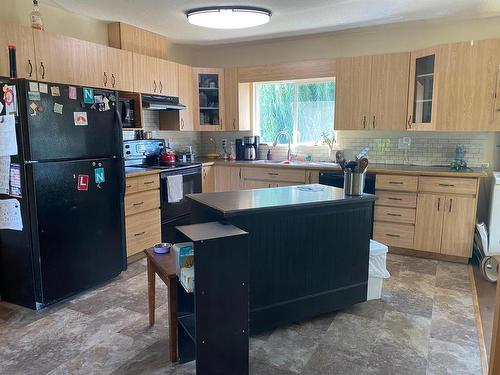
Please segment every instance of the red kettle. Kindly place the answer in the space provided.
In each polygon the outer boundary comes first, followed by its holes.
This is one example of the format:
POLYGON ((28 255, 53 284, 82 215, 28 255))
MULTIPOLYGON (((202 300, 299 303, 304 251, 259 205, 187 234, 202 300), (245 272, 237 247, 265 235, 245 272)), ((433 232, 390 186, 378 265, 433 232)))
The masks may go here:
POLYGON ((170 149, 169 148, 165 148, 162 152, 160 156, 160 161, 164 163, 175 163, 176 161, 175 153, 170 149))

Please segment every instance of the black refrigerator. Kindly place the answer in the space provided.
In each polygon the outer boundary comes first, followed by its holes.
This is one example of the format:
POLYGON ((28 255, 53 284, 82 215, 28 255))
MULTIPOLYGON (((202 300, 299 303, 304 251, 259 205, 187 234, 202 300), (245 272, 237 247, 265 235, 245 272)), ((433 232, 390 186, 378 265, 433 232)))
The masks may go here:
MULTIPOLYGON (((126 268, 126 259, 124 225, 124 175, 121 122, 116 109, 118 99, 116 91, 32 81, 0 79, 2 89, 8 85, 15 86, 17 93, 17 107, 16 126, 18 154, 11 156, 11 168, 18 167, 20 178, 20 190, 11 188, 8 195, 0 195, 0 199, 18 199, 20 205, 23 230, 0 229, 0 287, 2 300, 35 309, 39 309, 85 289, 116 277, 126 268)), ((6 99, 5 95, 0 95, 0 103, 6 99)))

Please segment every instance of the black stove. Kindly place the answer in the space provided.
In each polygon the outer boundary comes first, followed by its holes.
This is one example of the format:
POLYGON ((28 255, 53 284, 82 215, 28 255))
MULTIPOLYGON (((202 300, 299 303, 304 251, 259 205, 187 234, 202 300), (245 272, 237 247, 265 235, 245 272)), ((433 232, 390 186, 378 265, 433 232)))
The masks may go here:
POLYGON ((161 169, 160 176, 160 189, 161 209, 162 231, 162 242, 175 242, 177 235, 175 227, 181 225, 191 224, 191 206, 187 199, 183 198, 179 201, 170 201, 168 185, 169 176, 182 175, 183 195, 198 193, 202 193, 202 168, 201 163, 186 163, 182 162, 168 163, 160 161, 160 156, 165 144, 164 140, 160 139, 154 139, 152 140, 136 140, 124 141, 124 154, 125 166, 156 169, 161 169))
POLYGON ((139 164, 127 165, 130 166, 152 169, 170 170, 185 169, 185 168, 200 167, 202 163, 190 163, 176 162, 174 163, 168 163, 146 164, 139 164))

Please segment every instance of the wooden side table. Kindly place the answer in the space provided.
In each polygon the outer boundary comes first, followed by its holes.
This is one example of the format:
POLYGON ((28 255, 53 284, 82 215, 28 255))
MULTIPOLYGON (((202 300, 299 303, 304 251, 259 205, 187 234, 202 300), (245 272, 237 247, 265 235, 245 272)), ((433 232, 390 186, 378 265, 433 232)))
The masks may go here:
POLYGON ((144 251, 146 255, 147 259, 148 288, 149 323, 152 327, 155 322, 155 275, 157 274, 167 286, 168 290, 168 301, 169 321, 170 357, 172 362, 177 362, 177 308, 178 304, 176 267, 175 258, 172 253, 166 254, 156 254, 153 248, 144 251))

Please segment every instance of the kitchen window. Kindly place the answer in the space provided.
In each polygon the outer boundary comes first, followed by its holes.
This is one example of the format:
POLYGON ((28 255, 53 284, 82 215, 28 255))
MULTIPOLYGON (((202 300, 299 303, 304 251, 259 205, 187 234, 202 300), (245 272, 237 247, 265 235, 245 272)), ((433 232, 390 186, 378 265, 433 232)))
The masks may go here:
MULTIPOLYGON (((287 131, 292 137, 292 144, 315 144, 320 142, 322 133, 329 133, 333 132, 335 98, 335 82, 333 78, 328 79, 287 81, 255 83, 254 88, 255 98, 254 102, 255 122, 255 134, 260 136, 260 142, 271 144, 280 131, 287 131)), ((284 142, 285 138, 281 136, 279 142, 284 142)))

